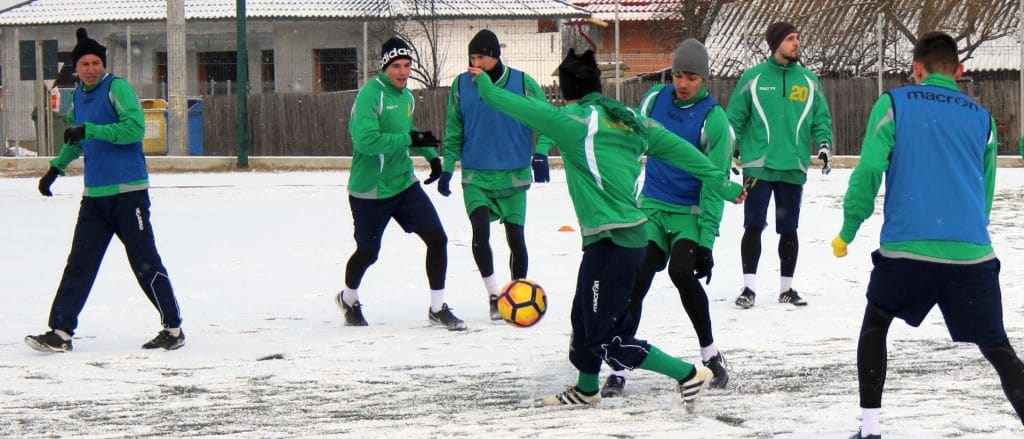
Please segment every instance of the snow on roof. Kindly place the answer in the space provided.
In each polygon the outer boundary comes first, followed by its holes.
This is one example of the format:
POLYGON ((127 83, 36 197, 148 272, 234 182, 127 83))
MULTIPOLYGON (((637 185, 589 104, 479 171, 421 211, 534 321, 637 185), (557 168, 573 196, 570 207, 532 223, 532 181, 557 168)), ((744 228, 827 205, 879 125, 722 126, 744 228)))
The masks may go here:
POLYGON ((641 21, 665 18, 674 12, 679 6, 679 0, 674 0, 588 0, 584 1, 573 1, 572 4, 578 7, 583 8, 591 12, 593 18, 605 21, 615 21, 617 7, 619 21, 641 21))
MULTIPOLYGON (((483 17, 506 18, 526 17, 533 18, 583 18, 589 15, 587 11, 560 0, 440 0, 431 2, 412 0, 248 0, 245 13, 250 19, 291 18, 345 19, 382 18, 423 15, 447 18, 478 18, 483 17)), ((166 19, 166 0, 34 0, 0 12, 0 26, 34 25, 95 22, 154 21, 166 19)), ((234 18, 236 2, 232 0, 185 0, 185 16, 187 20, 206 20, 234 18)))

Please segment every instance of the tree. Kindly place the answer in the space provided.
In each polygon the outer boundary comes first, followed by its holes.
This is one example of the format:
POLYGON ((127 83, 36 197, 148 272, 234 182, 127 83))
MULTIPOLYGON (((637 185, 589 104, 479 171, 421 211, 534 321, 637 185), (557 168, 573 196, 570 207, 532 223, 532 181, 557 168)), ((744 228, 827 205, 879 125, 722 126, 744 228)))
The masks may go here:
POLYGON ((373 35, 383 36, 381 41, 392 36, 397 36, 407 42, 414 53, 417 62, 413 63, 410 79, 429 89, 437 88, 448 84, 442 84, 443 68, 446 62, 448 49, 442 34, 443 29, 439 20, 434 13, 434 0, 412 0, 406 4, 403 14, 392 19, 379 22, 374 26, 373 35))
POLYGON ((881 35, 884 51, 882 70, 891 73, 904 73, 909 63, 910 49, 916 43, 918 35, 931 30, 946 31, 959 42, 961 60, 967 60, 981 44, 1014 34, 1018 24, 1018 0, 796 0, 749 0, 731 3, 716 19, 715 33, 708 37, 720 45, 725 56, 715 60, 716 72, 720 74, 736 74, 737 69, 755 64, 768 56, 763 33, 770 23, 781 20, 789 21, 799 28, 803 49, 801 55, 803 63, 825 74, 856 76, 874 74, 878 68, 878 40, 881 35), (879 18, 881 14, 883 29, 879 34, 879 18))

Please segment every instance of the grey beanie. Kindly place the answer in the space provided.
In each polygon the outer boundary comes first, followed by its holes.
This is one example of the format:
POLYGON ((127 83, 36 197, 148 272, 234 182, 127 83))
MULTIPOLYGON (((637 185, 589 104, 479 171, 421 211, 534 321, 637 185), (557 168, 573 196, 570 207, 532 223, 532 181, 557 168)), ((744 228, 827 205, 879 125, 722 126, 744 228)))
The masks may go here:
POLYGON ((682 42, 675 51, 672 62, 672 73, 683 72, 690 72, 695 73, 706 79, 709 77, 709 57, 705 46, 700 41, 690 38, 682 42))

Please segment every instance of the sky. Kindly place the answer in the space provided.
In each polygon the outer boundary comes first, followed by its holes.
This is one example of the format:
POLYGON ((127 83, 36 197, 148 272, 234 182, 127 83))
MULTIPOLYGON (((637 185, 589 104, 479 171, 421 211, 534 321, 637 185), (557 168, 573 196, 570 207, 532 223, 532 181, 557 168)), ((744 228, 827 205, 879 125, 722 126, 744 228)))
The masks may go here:
MULTIPOLYGON (((569 312, 581 250, 579 232, 559 232, 565 224, 577 229, 562 170, 552 170, 552 182, 531 187, 526 228, 531 277, 545 287, 551 305, 539 325, 524 329, 488 320, 485 293, 470 252, 470 229, 457 185, 448 199, 427 187, 449 234, 447 302, 470 328, 453 333, 427 323, 429 297, 423 265, 424 244, 392 223, 385 233, 380 259, 368 271, 360 291, 368 328, 345 327, 332 298, 342 287, 345 263, 354 248, 344 172, 152 174, 152 220, 159 249, 179 299, 187 345, 176 351, 147 351, 139 347, 160 330, 157 313, 140 292, 118 241, 110 246, 79 324, 71 354, 42 354, 26 347, 23 336, 45 332, 48 312, 67 257, 82 189, 81 177, 59 177, 50 199, 39 196, 34 178, 0 178, 0 422, 1 437, 426 437, 737 437, 846 438, 859 427, 855 352, 870 267, 869 253, 877 247, 880 217, 869 218, 852 243, 849 257, 835 260, 828 245, 841 226, 841 204, 850 171, 838 168, 826 177, 812 170, 805 189, 800 230, 800 256, 794 286, 810 303, 804 309, 775 302, 778 284, 777 234, 764 234, 757 306, 744 311, 732 304, 742 285, 739 257, 742 207, 728 205, 715 251, 713 280, 708 288, 715 339, 727 359, 731 377, 728 388, 706 391, 694 414, 685 413, 673 380, 644 370, 630 373, 624 396, 589 408, 544 408, 537 401, 574 383, 577 374, 568 362, 569 312)), ((1024 428, 1002 393, 997 376, 973 345, 952 343, 937 310, 916 330, 898 321, 889 332, 889 372, 882 413, 886 438, 953 437, 1009 438, 1024 435, 1024 428)), ((1012 344, 1024 345, 1024 268, 1024 220, 1018 212, 1024 193, 1024 169, 1000 169, 990 231, 1002 266, 1005 323, 1012 344)), ((667 275, 661 273, 647 297, 638 336, 687 361, 699 361, 698 342, 667 275)), ((492 240, 499 277, 507 277, 508 251, 499 225, 493 225, 492 240)))

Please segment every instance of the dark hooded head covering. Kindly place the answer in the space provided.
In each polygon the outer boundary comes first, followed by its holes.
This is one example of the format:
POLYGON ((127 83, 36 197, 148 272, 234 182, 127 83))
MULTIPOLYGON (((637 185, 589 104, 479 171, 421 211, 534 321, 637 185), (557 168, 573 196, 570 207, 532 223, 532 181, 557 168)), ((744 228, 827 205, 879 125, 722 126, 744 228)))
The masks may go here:
POLYGON ((770 54, 774 54, 786 37, 791 33, 798 32, 797 27, 790 23, 782 21, 778 21, 770 25, 766 31, 765 38, 769 46, 769 50, 770 54))
POLYGON ((76 33, 77 38, 77 42, 71 53, 72 61, 72 65, 76 65, 82 56, 90 54, 99 57, 103 63, 104 67, 106 66, 106 47, 101 45, 96 41, 88 37, 87 32, 84 28, 79 28, 76 33))
POLYGON ((385 42, 382 46, 380 64, 382 70, 386 69, 389 64, 398 59, 409 59, 411 62, 413 59, 412 55, 413 53, 408 44, 403 40, 397 37, 392 37, 385 42))
POLYGON ((600 81, 601 75, 593 50, 589 50, 578 56, 574 49, 570 49, 567 55, 558 68, 559 85, 564 99, 569 100, 577 100, 590 93, 603 91, 600 81))
POLYGON ((468 50, 469 55, 484 55, 499 59, 501 54, 500 44, 497 36, 491 31, 487 29, 482 29, 473 37, 469 43, 468 50))

